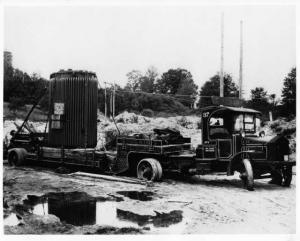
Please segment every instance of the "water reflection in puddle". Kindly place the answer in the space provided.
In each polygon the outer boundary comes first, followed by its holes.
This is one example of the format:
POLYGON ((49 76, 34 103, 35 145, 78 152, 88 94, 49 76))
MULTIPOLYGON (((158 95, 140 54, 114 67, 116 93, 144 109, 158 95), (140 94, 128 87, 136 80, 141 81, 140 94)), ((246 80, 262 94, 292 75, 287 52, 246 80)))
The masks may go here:
POLYGON ((95 198, 90 196, 85 193, 62 193, 50 193, 38 199, 34 198, 30 198, 35 201, 31 203, 29 199, 24 202, 30 204, 32 213, 36 215, 45 215, 52 214, 60 218, 60 220, 76 226, 91 225, 95 224, 101 226, 107 225, 117 227, 129 227, 142 228, 140 227, 160 228, 164 229, 167 233, 178 233, 183 229, 185 225, 183 221, 182 211, 176 210, 166 213, 156 213, 153 215, 141 215, 130 211, 124 210, 119 208, 119 203, 115 201, 99 201, 95 198))
POLYGON ((36 215, 44 215, 53 214, 60 218, 60 220, 71 224, 80 226, 87 225, 106 225, 118 227, 122 227, 129 224, 134 227, 138 227, 138 225, 133 223, 122 220, 117 217, 117 203, 112 201, 96 201, 95 206, 93 205, 87 208, 85 207, 81 207, 87 211, 87 209, 93 209, 87 213, 94 213, 91 215, 82 216, 78 211, 74 209, 74 206, 66 208, 63 213, 58 212, 58 210, 52 207, 50 202, 50 210, 49 208, 49 204, 47 200, 46 202, 37 204, 33 206, 32 213, 36 215))
POLYGON ((150 201, 154 198, 151 197, 155 194, 153 192, 147 191, 118 191, 120 192, 116 192, 119 194, 127 197, 134 200, 145 201, 150 201))

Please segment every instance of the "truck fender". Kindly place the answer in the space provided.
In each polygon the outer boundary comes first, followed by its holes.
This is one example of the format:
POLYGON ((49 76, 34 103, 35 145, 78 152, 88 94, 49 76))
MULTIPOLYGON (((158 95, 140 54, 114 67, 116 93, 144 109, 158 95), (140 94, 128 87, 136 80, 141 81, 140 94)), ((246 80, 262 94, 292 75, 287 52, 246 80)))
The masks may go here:
POLYGON ((159 155, 155 153, 143 152, 139 152, 131 151, 127 153, 126 160, 129 167, 133 163, 131 162, 136 162, 135 163, 137 167, 138 162, 143 159, 146 158, 154 158, 159 159, 159 155), (136 158, 133 158, 134 157, 136 158))
POLYGON ((249 150, 251 151, 242 151, 235 154, 231 159, 227 167, 227 175, 230 176, 228 175, 233 175, 235 170, 235 166, 239 163, 241 163, 243 159, 242 156, 243 154, 247 154, 249 157, 248 156, 248 160, 249 158, 252 165, 252 161, 251 154, 255 151, 249 150))

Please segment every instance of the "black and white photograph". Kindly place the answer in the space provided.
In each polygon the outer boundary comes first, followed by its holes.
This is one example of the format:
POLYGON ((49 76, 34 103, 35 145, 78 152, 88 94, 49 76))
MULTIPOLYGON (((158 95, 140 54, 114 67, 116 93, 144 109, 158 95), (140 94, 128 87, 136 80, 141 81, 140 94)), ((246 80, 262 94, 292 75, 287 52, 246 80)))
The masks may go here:
POLYGON ((30 237, 26 234, 45 235, 97 235, 101 238, 107 235, 129 235, 136 238, 163 235, 179 235, 183 237, 200 239, 204 235, 268 235, 264 240, 297 240, 296 216, 296 68, 297 5, 295 1, 267 1, 263 2, 237 1, 230 3, 218 1, 124 1, 5 1, 1 2, 2 31, 2 79, 1 83, 3 128, 1 132, 3 141, 2 150, 2 237, 30 237))

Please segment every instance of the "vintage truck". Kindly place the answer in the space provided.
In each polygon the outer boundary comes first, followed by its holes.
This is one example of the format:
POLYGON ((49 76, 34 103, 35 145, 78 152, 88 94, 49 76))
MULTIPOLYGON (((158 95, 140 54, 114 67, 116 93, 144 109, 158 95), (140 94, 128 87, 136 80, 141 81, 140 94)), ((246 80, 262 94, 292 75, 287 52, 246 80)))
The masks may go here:
POLYGON ((282 135, 264 137, 264 132, 259 132, 260 126, 260 112, 251 109, 221 106, 212 106, 201 109, 201 120, 202 144, 198 145, 195 152, 190 151, 190 143, 184 143, 184 138, 182 143, 167 142, 162 140, 155 140, 132 137, 119 137, 117 140, 117 155, 116 162, 117 166, 124 170, 136 170, 137 177, 152 180, 158 180, 162 178, 162 172, 177 171, 182 173, 191 175, 196 174, 202 175, 214 172, 222 172, 228 175, 233 175, 235 171, 239 172, 245 186, 248 190, 252 190, 254 185, 254 179, 271 178, 273 183, 284 186, 289 186, 292 178, 292 167, 296 162, 289 159, 290 152, 289 141, 282 135))

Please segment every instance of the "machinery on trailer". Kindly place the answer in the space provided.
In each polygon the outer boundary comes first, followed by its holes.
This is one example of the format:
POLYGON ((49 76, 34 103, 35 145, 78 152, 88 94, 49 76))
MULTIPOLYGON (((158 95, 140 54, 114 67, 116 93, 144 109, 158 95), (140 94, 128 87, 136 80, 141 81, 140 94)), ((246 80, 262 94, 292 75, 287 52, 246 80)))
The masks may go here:
POLYGON ((191 139, 182 137, 178 131, 171 129, 154 129, 154 136, 150 137, 140 134, 134 134, 130 136, 118 136, 116 140, 116 151, 112 152, 96 150, 97 136, 97 78, 95 74, 90 72, 68 70, 55 73, 50 76, 50 104, 48 120, 49 130, 42 133, 23 133, 21 129, 25 127, 28 116, 17 132, 12 133, 8 154, 8 160, 10 165, 20 165, 28 160, 74 166, 110 174, 131 173, 139 178, 153 181, 161 179, 164 172, 176 171, 187 175, 204 174, 215 172, 223 172, 229 175, 233 175, 235 171, 239 172, 245 186, 249 190, 253 189, 254 179, 271 177, 274 183, 285 186, 289 186, 292 178, 292 167, 296 162, 289 160, 289 141, 283 136, 266 137, 259 131, 260 123, 260 112, 251 109, 222 106, 214 106, 203 108, 201 114, 202 143, 197 147, 195 152, 191 151, 191 139))

